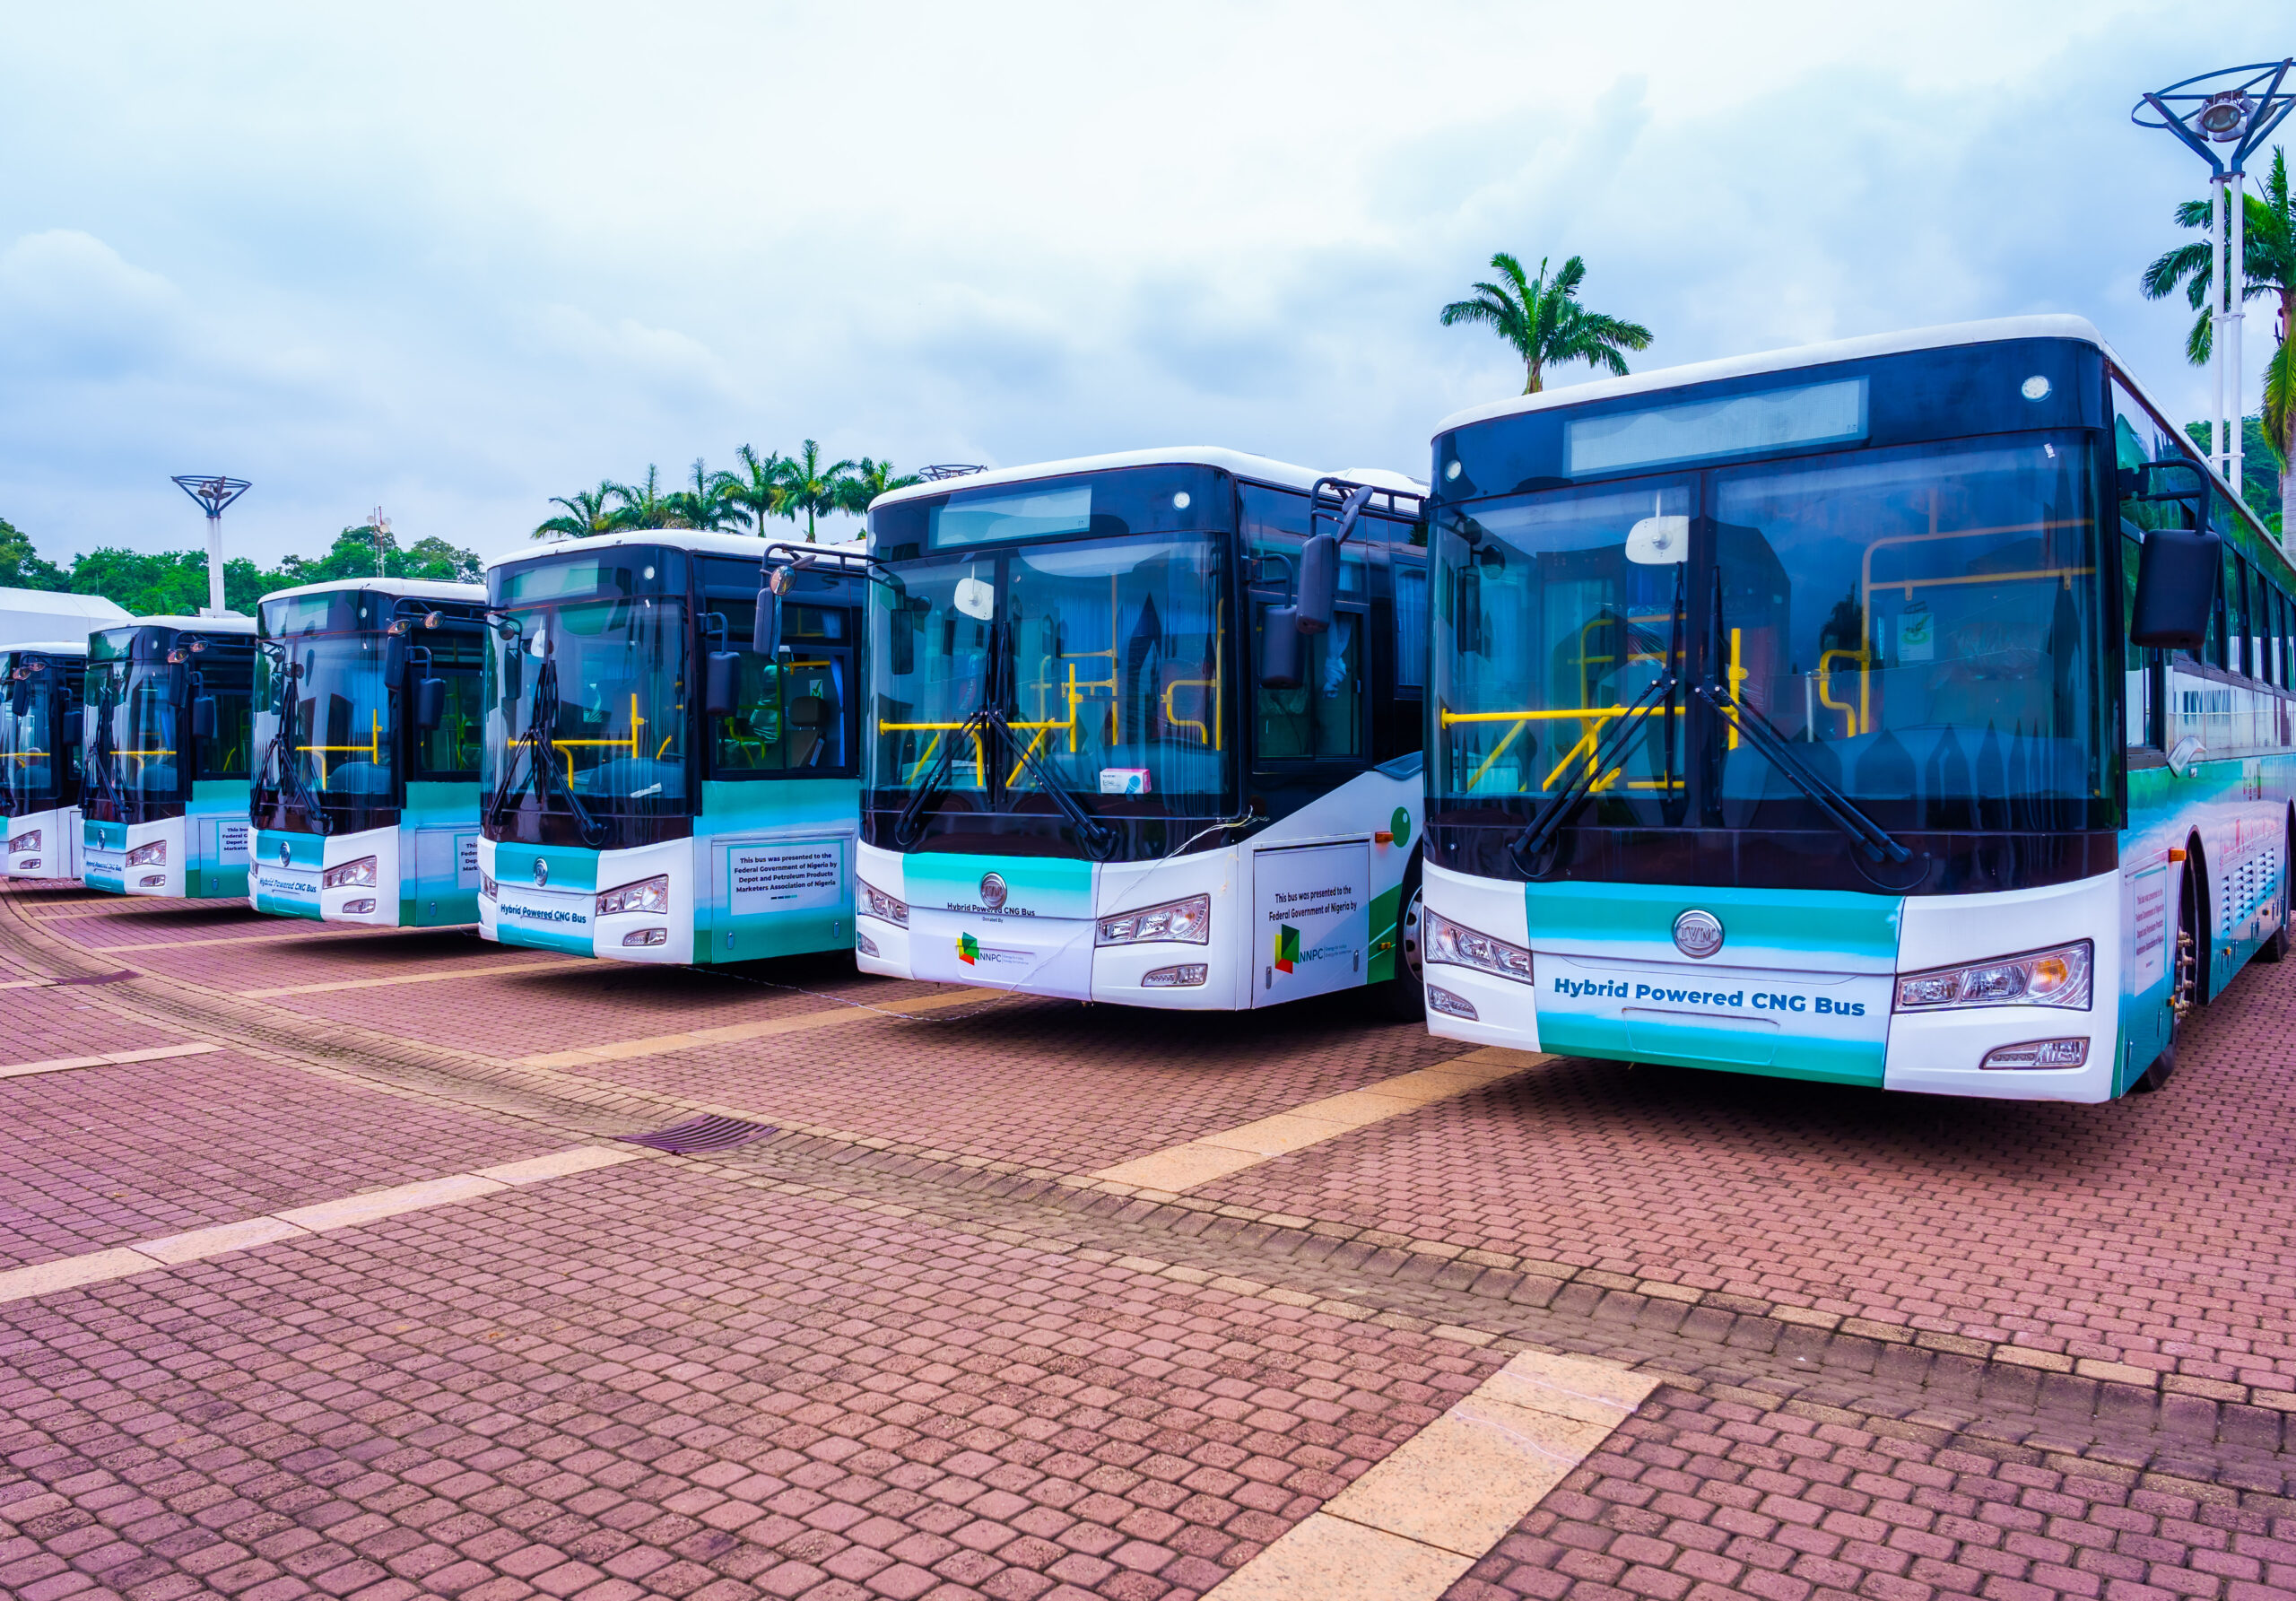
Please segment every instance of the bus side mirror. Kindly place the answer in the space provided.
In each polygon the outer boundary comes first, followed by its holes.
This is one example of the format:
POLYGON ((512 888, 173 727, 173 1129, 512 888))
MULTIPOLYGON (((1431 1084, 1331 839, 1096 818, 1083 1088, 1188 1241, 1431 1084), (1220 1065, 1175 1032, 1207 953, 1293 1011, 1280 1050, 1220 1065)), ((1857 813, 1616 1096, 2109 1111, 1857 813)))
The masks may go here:
POLYGON ((398 634, 386 634, 382 661, 383 678, 387 688, 398 689, 404 682, 407 659, 405 638, 398 634))
POLYGON ((204 740, 215 737, 218 720, 218 709, 216 696, 203 693, 193 700, 191 711, 191 726, 194 737, 204 740))
POLYGON ((1281 689, 1300 688, 1304 682, 1305 638, 1299 608, 1270 606, 1264 612, 1259 681, 1264 687, 1281 689))
POLYGON ((760 587, 757 597, 752 646, 754 654, 770 658, 778 655, 781 636, 780 597, 770 585, 760 587))
POLYGON ((707 656, 705 681, 705 713, 711 718, 731 716, 736 709, 739 676, 739 657, 732 651, 711 651, 707 656))
POLYGON ((508 641, 501 657, 502 702, 506 705, 515 705, 522 697, 522 666, 524 654, 522 642, 515 638, 508 641))
POLYGON ((17 680, 11 689, 10 708, 12 716, 20 718, 26 715, 30 702, 30 684, 22 680, 17 680))
POLYGON ((191 688, 188 669, 180 663, 170 664, 166 683, 166 698, 169 704, 179 708, 185 706, 190 699, 191 688))
POLYGON ((1330 628, 1335 611, 1338 580, 1339 546, 1337 539, 1328 535, 1319 535, 1308 540, 1300 552, 1296 597, 1296 631, 1305 634, 1321 634, 1330 628))
POLYGON ((2204 648, 2222 566, 2222 538, 2208 530, 2158 528, 2149 531, 2142 545, 2129 642, 2137 647, 2196 652, 2204 648))
POLYGON ((891 672, 898 675, 906 675, 916 672, 917 644, 923 624, 906 600, 898 598, 883 613, 888 631, 889 665, 891 672))
POLYGON ((441 677, 430 676, 417 680, 414 697, 414 725, 419 730, 427 731, 435 729, 443 722, 446 697, 446 683, 441 677))

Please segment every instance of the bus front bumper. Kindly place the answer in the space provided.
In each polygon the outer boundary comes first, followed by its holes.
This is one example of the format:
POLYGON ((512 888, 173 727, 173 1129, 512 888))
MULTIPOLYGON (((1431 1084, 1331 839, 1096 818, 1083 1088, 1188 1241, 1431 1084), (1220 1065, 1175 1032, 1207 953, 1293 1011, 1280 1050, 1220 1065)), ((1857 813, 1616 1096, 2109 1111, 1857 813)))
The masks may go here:
POLYGON ((1749 941, 1733 964, 1726 934, 1796 898, 1791 892, 1628 885, 1531 886, 1463 875, 1430 864, 1424 874, 1426 911, 1529 953, 1530 981, 1435 958, 1434 941, 1427 944, 1428 1024, 1432 1034, 1481 1044, 1956 1096, 2095 1102, 2113 1098, 2121 1056, 2121 877, 2117 873, 2040 890, 1952 896, 1856 898, 1868 906, 1786 906, 1787 915, 1814 931, 1811 949, 1790 953, 1749 941), (1898 976, 2086 941, 2092 943, 2087 1008, 2017 1005, 1894 1012, 1898 976), (1692 909, 1712 910, 1725 925, 1726 948, 1703 962, 1686 959, 1670 936, 1674 918, 1692 909), (2004 1069, 1998 1054, 2045 1041, 2079 1066, 2004 1069), (1835 950, 1825 931, 1855 926, 1883 932, 1880 943, 1844 935, 1835 950))
POLYGON ((187 819, 181 815, 146 822, 123 823, 87 821, 83 823, 83 881, 90 887, 109 892, 177 899, 185 895, 187 848, 187 819))
POLYGON ((249 903, 255 910, 267 914, 369 926, 395 927, 399 923, 399 829, 383 828, 335 836, 273 830, 257 830, 249 873, 249 903))
POLYGON ((46 810, 12 817, 0 823, 0 875, 32 879, 65 879, 78 876, 79 848, 83 824, 77 807, 46 810))

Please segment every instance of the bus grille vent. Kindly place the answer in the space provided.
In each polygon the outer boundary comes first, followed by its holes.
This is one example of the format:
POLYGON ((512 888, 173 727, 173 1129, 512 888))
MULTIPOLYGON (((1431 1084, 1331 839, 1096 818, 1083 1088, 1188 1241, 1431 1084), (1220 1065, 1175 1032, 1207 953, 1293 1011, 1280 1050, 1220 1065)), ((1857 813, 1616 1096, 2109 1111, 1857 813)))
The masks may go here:
POLYGON ((646 1135, 618 1137, 622 1141, 672 1153, 696 1153, 730 1150, 763 1138, 777 1131, 770 1127, 722 1116, 706 1116, 646 1135))

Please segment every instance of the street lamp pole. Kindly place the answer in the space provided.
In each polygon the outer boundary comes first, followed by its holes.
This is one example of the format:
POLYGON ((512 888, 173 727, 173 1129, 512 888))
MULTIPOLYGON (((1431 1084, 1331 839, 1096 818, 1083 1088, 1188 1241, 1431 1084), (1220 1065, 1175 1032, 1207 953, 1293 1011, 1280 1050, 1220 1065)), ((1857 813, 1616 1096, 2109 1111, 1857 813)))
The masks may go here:
POLYGON ((2169 130, 2210 165, 2209 228, 2211 263, 2208 294, 2214 397, 2210 437, 2210 456, 2236 493, 2244 496, 2244 415, 2241 347, 2245 313, 2245 161, 2296 107, 2296 93, 2286 89, 2296 59, 2206 73, 2143 96, 2131 116, 2137 126, 2169 130))
POLYGON ((200 614, 217 617, 225 614, 224 561, 221 525, 222 511, 251 487, 249 482, 222 475, 175 475, 172 481, 205 509, 208 523, 209 568, 209 604, 200 614))

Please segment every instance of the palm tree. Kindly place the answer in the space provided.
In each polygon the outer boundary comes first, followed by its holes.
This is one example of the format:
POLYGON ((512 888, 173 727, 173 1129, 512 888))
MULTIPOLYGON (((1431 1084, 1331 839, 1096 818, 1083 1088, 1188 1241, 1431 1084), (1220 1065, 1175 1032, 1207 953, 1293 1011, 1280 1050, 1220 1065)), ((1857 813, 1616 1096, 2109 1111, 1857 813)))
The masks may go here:
POLYGON ((579 492, 570 497, 552 497, 550 502, 566 508, 565 513, 545 520, 533 530, 532 536, 537 538, 555 536, 586 537, 613 531, 621 526, 616 520, 617 514, 606 505, 616 486, 603 480, 596 490, 579 492))
POLYGON ((727 497, 739 480, 727 473, 709 474, 702 458, 697 457, 692 465, 691 488, 673 492, 665 498, 676 526, 700 531, 721 531, 730 526, 739 526, 739 513, 727 497))
POLYGON ((1585 309, 1575 298, 1587 272, 1581 257, 1570 257, 1549 283, 1544 257, 1536 278, 1526 277, 1518 259, 1501 251, 1490 259, 1501 283, 1478 282, 1476 299, 1448 303, 1439 314, 1442 326, 1479 322, 1490 325, 1524 360, 1526 375, 1525 395, 1543 390, 1544 367, 1581 361, 1621 377, 1629 370, 1620 350, 1642 351, 1653 337, 1645 326, 1585 309))
MULTIPOLYGON (((2296 220, 2284 149, 2276 145, 2262 193, 2246 196, 2243 210, 2245 300, 2276 294, 2280 303, 2280 337, 2264 374, 2263 430, 2279 464, 2283 529, 2289 526, 2292 494, 2296 494, 2296 473, 2291 469, 2292 454, 2296 454, 2296 372, 2292 372, 2287 331, 2296 314, 2296 220)), ((2182 284, 2197 316, 2187 341, 2187 356, 2196 366, 2207 364, 2213 352, 2212 325, 2206 301, 2213 247, 2204 240, 2168 250, 2145 270, 2140 283, 2147 299, 2164 299, 2182 284)), ((2175 221, 2185 229, 2205 229, 2209 224, 2210 203, 2194 200, 2179 205, 2175 221)))
POLYGON ((857 468, 851 460, 841 460, 823 467, 819 446, 814 440, 806 439, 799 455, 783 460, 779 481, 783 514, 793 518, 801 510, 805 517, 807 542, 814 540, 816 514, 842 509, 843 486, 857 468))
POLYGON ((782 479, 786 460, 776 451, 761 454, 746 443, 735 451, 741 471, 724 474, 726 503, 739 515, 746 517, 753 529, 762 537, 767 518, 771 516, 795 517, 794 509, 786 509, 782 479))
POLYGON ((615 528, 650 530, 673 526, 674 512, 668 497, 660 491, 657 467, 651 463, 643 483, 636 485, 610 483, 601 486, 621 502, 612 514, 615 528))
POLYGON ((879 495, 923 482, 918 474, 900 474, 890 462, 881 462, 864 456, 843 483, 838 509, 857 516, 865 515, 869 505, 879 495))

